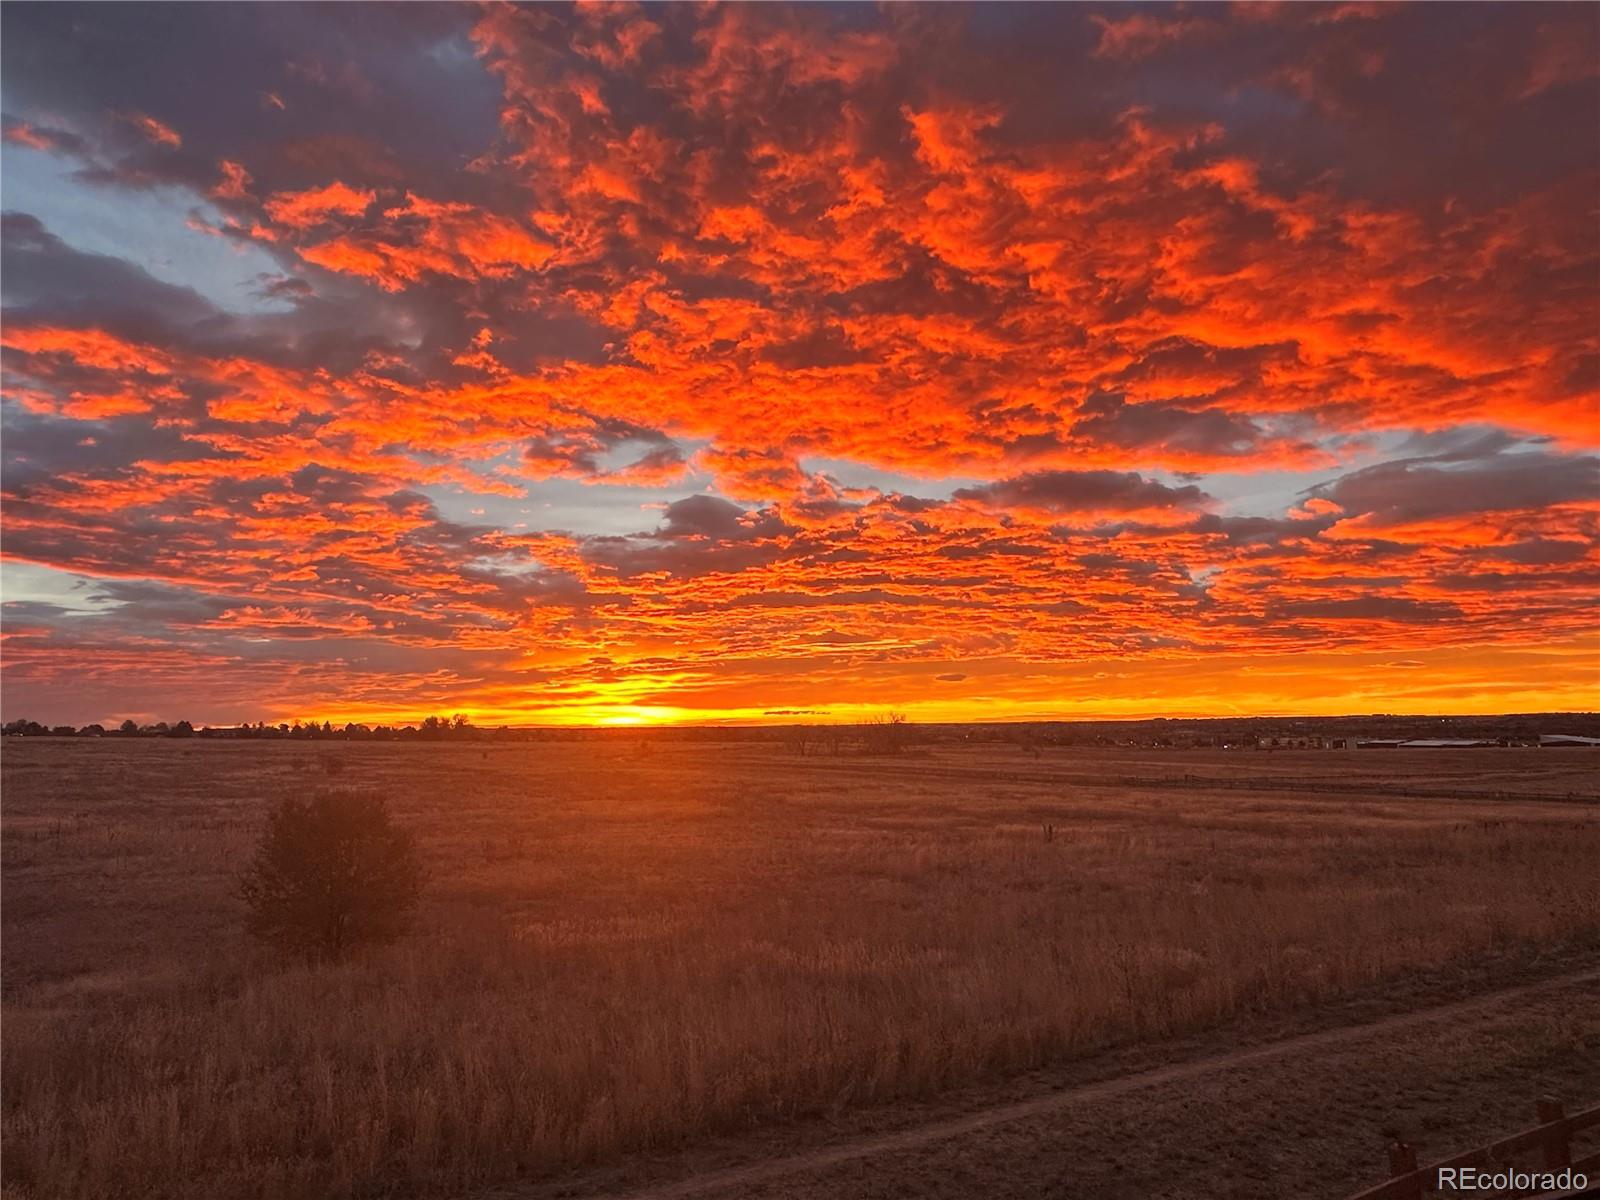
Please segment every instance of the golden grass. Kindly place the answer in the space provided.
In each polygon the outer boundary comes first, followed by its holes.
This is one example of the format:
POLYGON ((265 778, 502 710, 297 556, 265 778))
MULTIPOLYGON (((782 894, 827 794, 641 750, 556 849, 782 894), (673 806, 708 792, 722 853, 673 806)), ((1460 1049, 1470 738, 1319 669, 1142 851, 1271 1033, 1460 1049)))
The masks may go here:
MULTIPOLYGON (((329 782, 310 749, 286 745, 11 744, 5 753, 4 1168, 8 1196, 276 1197, 448 1193, 794 1115, 908 1097, 1127 1040, 1197 1029, 1249 1010, 1291 1007, 1411 968, 1444 965, 1493 948, 1600 941, 1600 822, 1592 805, 1538 801, 1492 803, 1384 797, 1370 759, 1306 754, 1307 771, 1364 777, 1372 795, 1193 787, 1094 787, 1068 778, 1145 776, 1156 767, 1114 753, 1048 752, 1042 762, 962 749, 894 762, 820 763, 752 749, 684 746, 333 747, 346 762, 338 785, 377 788, 418 832, 434 879, 421 930, 405 942, 337 967, 282 967, 243 943, 229 888, 272 796, 329 782)), ((1474 760, 1436 755, 1423 770, 1435 785, 1493 768, 1496 785, 1556 795, 1595 791, 1589 758, 1509 751, 1474 760)), ((1266 755, 1169 756, 1158 768, 1230 778, 1267 764, 1266 755)))

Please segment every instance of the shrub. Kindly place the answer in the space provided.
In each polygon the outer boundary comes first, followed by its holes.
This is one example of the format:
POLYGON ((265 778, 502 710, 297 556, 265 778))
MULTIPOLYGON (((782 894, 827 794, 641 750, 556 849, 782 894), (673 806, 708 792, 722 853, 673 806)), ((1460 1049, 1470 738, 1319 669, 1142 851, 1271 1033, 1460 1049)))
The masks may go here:
POLYGON ((312 959, 339 959, 358 944, 391 940, 408 928, 422 885, 422 873, 413 835, 393 823, 382 798, 346 793, 321 793, 307 801, 291 797, 283 800, 272 814, 251 863, 240 882, 239 893, 248 908, 247 927, 251 933, 288 953, 312 959))
POLYGON ((868 719, 861 727, 863 752, 870 754, 890 754, 899 753, 907 743, 909 730, 907 719, 903 713, 892 712, 868 719))

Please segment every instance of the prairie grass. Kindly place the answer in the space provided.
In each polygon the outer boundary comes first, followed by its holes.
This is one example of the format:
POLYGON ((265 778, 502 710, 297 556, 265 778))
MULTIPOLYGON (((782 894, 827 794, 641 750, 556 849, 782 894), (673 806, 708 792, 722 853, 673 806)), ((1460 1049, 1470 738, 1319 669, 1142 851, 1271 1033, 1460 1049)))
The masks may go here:
MULTIPOLYGON (((1519 764, 1544 795, 1595 791, 1590 760, 1508 751, 1463 765, 1458 755, 1429 759, 1439 799, 1387 797, 1367 758, 1305 754, 1307 769, 1326 775, 1347 761, 1370 794, 1207 787, 1094 787, 1080 778, 1148 773, 1124 755, 1046 752, 1017 779, 1018 760, 967 748, 889 764, 825 764, 739 747, 634 746, 344 747, 339 787, 373 787, 418 834, 433 882, 421 930, 404 942, 334 967, 283 966, 243 942, 230 887, 272 798, 328 783, 296 746, 137 743, 8 744, 4 766, 4 1171, 8 1197, 292 1197, 454 1193, 783 1118, 911 1097, 1126 1041, 1195 1030, 1252 1011, 1287 1009, 1414 968, 1446 966, 1495 949, 1600 942, 1600 820, 1593 806, 1534 798, 1497 804, 1451 800, 1450 773, 1494 769, 1497 788, 1514 788, 1519 764)), ((1217 781, 1252 770, 1262 755, 1168 756, 1217 781)))

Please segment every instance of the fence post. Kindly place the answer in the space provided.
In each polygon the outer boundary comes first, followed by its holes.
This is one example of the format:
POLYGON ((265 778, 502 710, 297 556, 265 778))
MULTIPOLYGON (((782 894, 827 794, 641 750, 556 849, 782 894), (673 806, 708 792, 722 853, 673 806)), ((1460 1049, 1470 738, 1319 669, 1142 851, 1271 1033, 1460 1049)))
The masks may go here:
MULTIPOLYGON (((1389 1169, 1392 1177, 1396 1179, 1413 1174, 1417 1169, 1417 1160, 1415 1147, 1406 1141, 1397 1140, 1388 1147, 1389 1169)), ((1423 1193, 1423 1180, 1414 1178, 1411 1187, 1402 1194, 1406 1200, 1421 1200, 1423 1193)))
POLYGON ((1539 1099, 1536 1103, 1536 1116, 1540 1126, 1561 1122, 1558 1126, 1545 1134, 1543 1141, 1544 1167, 1557 1170, 1571 1165, 1570 1133, 1564 1123, 1564 1109, 1559 1100, 1548 1096, 1539 1099))

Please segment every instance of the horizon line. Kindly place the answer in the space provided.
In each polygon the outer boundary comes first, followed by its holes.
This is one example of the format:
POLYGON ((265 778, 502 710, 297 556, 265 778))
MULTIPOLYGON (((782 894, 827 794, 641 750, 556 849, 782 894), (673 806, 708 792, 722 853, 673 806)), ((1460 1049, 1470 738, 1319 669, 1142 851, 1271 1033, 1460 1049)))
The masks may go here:
MULTIPOLYGON (((906 724, 923 727, 1046 725, 1122 725, 1270 721, 1309 721, 1342 722, 1364 720, 1393 720, 1484 721, 1538 718, 1600 718, 1600 709, 1570 709, 1471 713, 1405 712, 1376 712, 1335 714, 1285 713, 1238 715, 1131 717, 1006 717, 959 720, 917 720, 906 716, 906 724)), ((603 721, 520 724, 478 724, 468 719, 466 728, 479 732, 610 731, 741 729, 860 726, 897 710, 885 709, 878 713, 856 717, 804 721, 756 720, 745 718, 679 721, 603 721)), ((258 726, 269 730, 330 727, 332 733, 343 734, 348 726, 359 726, 370 732, 384 727, 393 731, 421 729, 428 716, 436 716, 447 729, 456 713, 448 717, 430 714, 401 723, 321 720, 265 722, 258 726)), ((218 724, 189 722, 192 731, 255 729, 257 725, 246 723, 218 724)), ((66 721, 53 725, 18 717, 2 723, 5 730, 26 721, 48 731, 28 736, 51 736, 50 730, 67 727, 66 721)), ((87 722, 73 725, 74 734, 98 724, 106 735, 120 735, 120 723, 87 722)), ((140 731, 160 724, 171 728, 188 720, 139 722, 140 731)))

